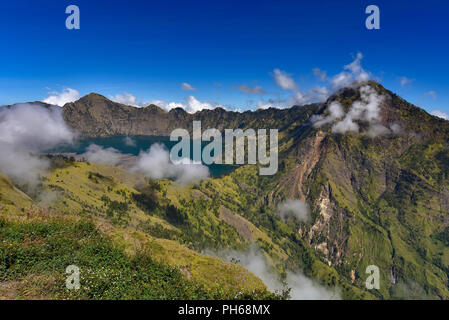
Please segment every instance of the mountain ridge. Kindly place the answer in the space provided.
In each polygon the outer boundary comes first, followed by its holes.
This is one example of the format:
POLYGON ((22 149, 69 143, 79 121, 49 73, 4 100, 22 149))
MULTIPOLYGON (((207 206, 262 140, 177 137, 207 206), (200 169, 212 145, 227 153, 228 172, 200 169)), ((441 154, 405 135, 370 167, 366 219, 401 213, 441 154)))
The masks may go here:
MULTIPOLYGON (((254 128, 279 128, 279 171, 273 176, 258 176, 257 165, 243 165, 223 177, 209 179, 183 189, 176 189, 169 181, 148 182, 159 201, 155 210, 151 192, 136 190, 136 205, 144 205, 144 212, 154 218, 175 222, 178 232, 156 229, 151 225, 145 225, 145 230, 170 238, 178 238, 197 250, 226 247, 235 249, 255 242, 280 275, 297 270, 331 288, 341 288, 343 298, 370 298, 389 299, 418 298, 449 299, 449 162, 449 122, 431 115, 406 101, 377 83, 369 82, 339 90, 325 102, 279 110, 272 109, 241 113, 218 110, 205 110, 191 115, 180 109, 161 112, 157 109, 136 108, 115 103, 99 95, 94 95, 64 106, 64 116, 70 127, 86 136, 133 135, 140 134, 167 135, 176 127, 191 129, 192 120, 201 120, 203 128, 254 128), (303 201, 310 209, 310 220, 284 219, 278 209, 287 200, 303 201), (372 292, 365 288, 366 268, 375 264, 380 270, 380 289, 372 292), (256 236, 249 236, 247 230, 253 230, 256 236)), ((68 189, 70 179, 79 175, 79 168, 85 164, 72 167, 73 174, 62 176, 65 169, 53 174, 53 182, 47 186, 63 191, 74 208, 82 208, 82 214, 96 214, 96 210, 76 197, 90 195, 90 201, 97 204, 91 184, 98 183, 112 174, 102 174, 102 178, 83 173, 88 187, 68 189)))
POLYGON ((219 108, 209 110, 205 109, 192 114, 187 112, 181 108, 177 108, 167 111, 155 105, 151 105, 141 108, 129 106, 114 102, 99 94, 89 94, 76 101, 64 105, 64 118, 71 127, 86 137, 103 137, 117 135, 142 135, 169 136, 172 130, 176 128, 184 128, 192 131, 192 121, 197 120, 201 121, 204 128, 216 128, 220 130, 227 128, 277 128, 281 130, 296 121, 307 122, 312 114, 319 114, 325 111, 326 107, 335 99, 344 100, 348 98, 357 99, 357 93, 359 88, 367 85, 375 89, 382 95, 386 96, 388 100, 395 100, 389 106, 396 109, 384 110, 384 116, 392 117, 400 120, 397 112, 412 113, 428 121, 433 121, 437 124, 445 126, 449 122, 429 114, 422 109, 407 102, 375 81, 363 82, 339 90, 329 97, 325 102, 280 109, 272 108, 266 109, 250 110, 243 112, 230 111, 219 108))

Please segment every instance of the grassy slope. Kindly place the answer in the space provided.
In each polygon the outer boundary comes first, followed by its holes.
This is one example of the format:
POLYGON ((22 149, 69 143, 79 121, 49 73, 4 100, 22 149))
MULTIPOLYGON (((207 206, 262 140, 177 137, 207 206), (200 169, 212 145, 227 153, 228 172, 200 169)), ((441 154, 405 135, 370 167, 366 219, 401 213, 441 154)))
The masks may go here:
MULTIPOLYGON (((135 238, 150 243, 153 257, 180 268, 186 275, 212 289, 217 282, 234 287, 245 275, 233 276, 233 271, 223 276, 208 268, 204 257, 195 253, 202 250, 226 248, 245 249, 250 243, 248 233, 228 225, 220 215, 224 208, 246 226, 252 241, 256 241, 276 269, 282 274, 288 269, 299 270, 331 287, 338 286, 343 292, 343 298, 396 298, 413 297, 448 298, 449 236, 447 220, 449 189, 447 126, 395 97, 389 110, 391 119, 407 119, 402 127, 409 132, 421 132, 417 135, 369 139, 365 136, 348 134, 343 136, 323 135, 323 143, 327 146, 319 156, 318 163, 297 186, 294 178, 283 180, 301 162, 297 158, 313 144, 303 147, 304 138, 313 137, 314 131, 299 123, 291 123, 280 135, 281 164, 278 174, 270 179, 258 176, 256 166, 244 166, 221 178, 208 180, 196 186, 178 187, 169 181, 148 184, 142 178, 113 167, 81 163, 53 171, 44 184, 46 190, 52 190, 61 196, 49 206, 67 214, 94 217, 100 229, 111 236, 117 244, 130 254, 135 252, 135 238), (281 222, 276 213, 276 203, 290 196, 290 192, 301 188, 313 210, 311 225, 293 221, 281 222), (381 270, 381 289, 373 295, 364 289, 365 267, 371 264, 377 264, 381 270), (306 233, 322 219, 322 200, 327 197, 330 202, 331 220, 323 227, 327 232, 315 232, 310 241, 306 233), (322 244, 329 247, 329 255, 316 248, 322 244), (133 194, 145 195, 139 200, 134 199, 133 194)), ((23 199, 23 204, 8 206, 4 200, 0 200, 5 208, 19 213, 31 201, 23 199)), ((251 281, 242 282, 252 290, 251 281)))
MULTIPOLYGON (((382 298, 449 298, 448 281, 448 243, 444 237, 448 208, 443 206, 444 191, 449 185, 448 154, 449 146, 447 141, 438 139, 410 145, 404 152, 400 151, 408 143, 401 137, 379 140, 374 140, 359 136, 345 135, 336 141, 309 181, 313 188, 319 189, 327 183, 332 191, 332 200, 344 218, 344 225, 334 220, 335 229, 342 228, 340 238, 345 237, 345 264, 338 268, 340 275, 350 278, 351 270, 355 270, 357 276, 355 284, 362 287, 364 283, 365 267, 371 264, 379 266, 381 273, 381 288, 378 293, 382 298), (346 166, 351 166, 352 182, 346 181, 342 175, 346 166)), ((312 197, 311 202, 317 201, 318 197, 312 197)))
MULTIPOLYGON (((156 266, 156 275, 167 273, 162 279, 151 281, 165 283, 170 275, 179 281, 180 289, 185 285, 186 289, 171 292, 159 298, 232 298, 239 292, 245 293, 239 297, 268 297, 263 283, 243 267, 199 254, 176 241, 154 237, 140 230, 139 225, 157 225, 176 232, 176 228, 157 216, 150 216, 137 207, 129 197, 130 193, 139 193, 131 186, 142 179, 117 168, 92 164, 76 163, 52 171, 47 177, 40 194, 46 194, 46 204, 32 205, 31 199, 13 186, 6 177, 1 176, 1 216, 6 219, 2 224, 0 236, 4 240, 1 254, 14 256, 21 261, 26 258, 17 258, 17 251, 24 254, 37 264, 28 266, 13 264, 7 267, 3 266, 2 277, 6 286, 12 283, 18 294, 35 298, 41 284, 46 289, 48 282, 56 281, 55 286, 50 284, 46 293, 50 298, 65 297, 61 287, 64 269, 59 267, 72 261, 68 257, 62 256, 63 261, 57 266, 52 265, 52 261, 59 258, 61 250, 71 247, 76 248, 86 241, 91 245, 92 251, 80 263, 88 263, 89 258, 93 261, 110 252, 101 252, 103 243, 117 251, 123 261, 121 266, 104 265, 113 273, 122 268, 128 268, 136 258, 142 256, 156 266), (31 235, 42 230, 54 230, 55 234, 66 233, 67 237, 52 238, 52 233, 44 232, 38 240, 39 247, 43 243, 56 244, 56 248, 47 252, 36 253, 35 246, 29 252, 27 235, 17 241, 9 237, 10 233, 22 233, 27 230, 31 235), (81 225, 86 224, 86 218, 94 227, 91 235, 80 236, 72 233, 81 225), (112 202, 129 204, 125 214, 117 207, 119 212, 109 213, 112 202), (23 291, 28 285, 29 281, 36 290, 27 293, 23 291), (97 201, 106 195, 110 200, 107 204, 97 201), (98 248, 93 248, 98 239, 98 248), (89 242, 91 236, 97 240, 89 242), (51 196, 54 191, 59 197, 51 196), (48 268, 39 267, 49 264, 48 268), (34 224, 33 219, 39 220, 34 224)), ((102 296, 100 290, 80 293, 73 298, 131 298, 133 293, 135 298, 157 298, 159 292, 154 287, 137 294, 135 289, 146 281, 141 274, 137 276, 136 284, 128 278, 121 297, 116 289, 111 295, 105 291, 102 296)), ((96 276, 94 270, 89 267, 95 281, 105 282, 96 276)), ((130 269, 125 278, 139 271, 130 269)), ((168 281, 167 287, 173 286, 174 282, 168 281)))
POLYGON ((297 233, 299 223, 291 221, 286 224, 280 220, 275 210, 266 204, 264 188, 267 188, 267 183, 264 178, 258 175, 254 166, 245 166, 237 169, 228 176, 203 182, 198 188, 213 201, 225 206, 237 214, 247 219, 258 231, 255 241, 262 250, 267 258, 281 275, 290 270, 296 271, 300 270, 308 276, 318 280, 322 284, 331 288, 338 287, 344 299, 374 299, 375 297, 363 289, 353 286, 333 268, 322 262, 320 258, 305 242, 297 233))
MULTIPOLYGON (((157 206, 149 210, 133 198, 133 194, 143 194, 148 183, 138 176, 115 167, 78 162, 52 170, 50 174, 45 177, 41 193, 46 195, 40 205, 65 216, 88 219, 123 253, 132 257, 144 249, 149 251, 152 259, 165 265, 175 266, 190 280, 215 293, 220 288, 230 296, 240 291, 249 293, 263 291, 265 287, 261 281, 246 270, 238 265, 202 255, 196 252, 206 249, 219 249, 223 248, 246 249, 253 241, 259 244, 268 259, 281 275, 287 268, 295 270, 301 268, 308 275, 331 287, 338 286, 346 298, 372 298, 370 294, 351 286, 340 278, 336 272, 325 264, 296 236, 293 228, 279 221, 274 213, 259 214, 261 208, 269 209, 259 204, 258 192, 248 192, 248 188, 257 188, 258 181, 254 181, 253 167, 239 168, 230 176, 206 181, 196 186, 180 187, 167 180, 149 184, 156 195, 157 206), (223 221, 220 217, 220 211, 224 207, 234 215, 238 215, 251 231, 251 240, 246 239, 234 228, 223 221), (169 220, 166 212, 169 205, 174 205, 183 216, 183 222, 174 222, 169 220), (126 211, 121 209, 121 205, 110 205, 126 203, 126 211), (272 231, 271 226, 274 222, 276 226, 272 231)), ((17 210, 17 214, 26 216, 30 210, 17 210)), ((12 208, 21 207, 17 202, 12 208)))
MULTIPOLYGON (((260 198, 269 203, 274 199, 273 208, 280 200, 293 196, 300 197, 301 191, 313 210, 311 223, 299 226, 299 232, 309 243, 321 261, 329 261, 340 277, 359 288, 364 288, 366 276, 365 268, 372 264, 379 266, 381 273, 381 289, 373 292, 377 298, 422 298, 449 299, 448 281, 449 273, 448 264, 449 234, 447 220, 449 209, 449 122, 431 116, 421 109, 415 107, 378 85, 374 84, 377 90, 388 96, 382 110, 382 116, 386 123, 400 123, 401 134, 372 139, 362 134, 335 135, 330 132, 330 127, 324 127, 320 130, 305 126, 290 126, 286 140, 280 144, 285 153, 280 155, 280 183, 273 188, 269 181, 261 185, 262 195, 267 195, 265 187, 274 191, 274 197, 260 198), (302 180, 297 180, 298 172, 305 173, 302 180), (321 141, 315 145, 309 141, 321 141), (316 164, 311 161, 315 156, 316 164), (310 152, 315 148, 316 153, 310 152)), ((345 89, 334 97, 347 107, 358 98, 356 89, 345 89)))

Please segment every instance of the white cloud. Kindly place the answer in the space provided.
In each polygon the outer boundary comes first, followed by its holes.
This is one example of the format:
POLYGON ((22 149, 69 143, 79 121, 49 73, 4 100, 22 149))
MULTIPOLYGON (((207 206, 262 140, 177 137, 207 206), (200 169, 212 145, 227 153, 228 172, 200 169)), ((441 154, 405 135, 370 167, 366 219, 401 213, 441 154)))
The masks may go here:
POLYGON ((257 109, 261 109, 265 110, 263 109, 275 108, 279 108, 278 106, 268 103, 264 103, 263 101, 259 101, 257 104, 257 109))
POLYGON ((132 94, 127 92, 122 93, 124 94, 118 94, 109 97, 112 101, 126 105, 131 106, 138 108, 141 108, 147 106, 151 104, 158 104, 151 102, 139 102, 136 97, 132 94))
POLYGON ((316 87, 308 90, 303 93, 298 90, 294 92, 292 96, 291 97, 287 99, 287 103, 289 106, 298 105, 305 105, 314 102, 320 102, 324 101, 328 98, 329 94, 328 88, 324 87, 316 87))
POLYGON ((209 171, 208 167, 201 164, 195 164, 189 159, 182 159, 174 163, 171 162, 169 152, 162 144, 154 144, 146 151, 140 153, 137 160, 133 171, 139 172, 147 177, 154 179, 173 178, 177 183, 184 184, 196 183, 209 177, 209 171))
POLYGON ((50 93, 50 94, 54 94, 45 99, 44 98, 43 102, 54 105, 63 106, 67 103, 77 101, 80 97, 80 95, 78 91, 74 89, 68 88, 64 88, 61 93, 55 92, 50 93))
POLYGON ((129 93, 125 92, 123 93, 125 94, 117 94, 113 96, 110 96, 110 99, 115 102, 131 106, 139 106, 141 105, 137 104, 137 100, 135 96, 129 93))
POLYGON ((186 110, 187 108, 187 106, 183 103, 176 102, 172 102, 168 103, 164 101, 159 101, 159 106, 163 108, 167 111, 170 111, 171 109, 180 108, 186 110))
POLYGON ((353 61, 345 66, 343 71, 331 77, 328 77, 327 72, 318 68, 313 68, 313 73, 321 82, 325 82, 325 86, 318 86, 302 91, 289 74, 278 69, 274 69, 273 74, 276 84, 284 90, 292 93, 292 95, 283 101, 284 105, 290 106, 295 105, 303 105, 314 102, 324 102, 329 96, 331 92, 330 89, 335 90, 343 87, 355 82, 360 82, 369 80, 371 78, 371 74, 363 69, 361 65, 361 61, 363 57, 362 53, 358 53, 353 61))
POLYGON ((356 56, 355 60, 349 64, 344 66, 344 70, 338 74, 332 77, 330 81, 332 88, 335 89, 341 88, 348 85, 354 81, 360 82, 369 80, 371 78, 371 74, 363 69, 361 65, 361 61, 363 57, 362 53, 358 52, 356 56))
POLYGON ((212 109, 216 107, 211 104, 212 103, 206 102, 201 102, 198 100, 193 96, 189 96, 186 100, 187 103, 186 108, 185 108, 187 112, 194 113, 198 111, 200 111, 204 109, 212 109))
POLYGON ((346 116, 344 119, 336 123, 332 128, 332 132, 334 133, 338 133, 343 134, 347 132, 359 132, 359 125, 353 121, 355 120, 349 116, 346 116))
POLYGON ((440 118, 447 120, 449 120, 449 115, 447 113, 440 110, 434 110, 430 112, 432 113, 431 114, 440 118))
POLYGON ((347 72, 341 72, 333 77, 331 81, 332 87, 336 89, 336 88, 340 88, 345 86, 349 84, 352 80, 353 79, 351 74, 347 72))
POLYGON ((291 76, 285 72, 279 69, 273 69, 273 74, 276 84, 284 90, 288 90, 292 91, 296 90, 297 86, 295 82, 291 76))
POLYGON ((333 123, 332 130, 333 133, 345 134, 347 132, 359 132, 360 129, 359 122, 364 122, 369 125, 365 134, 371 137, 375 137, 388 134, 400 134, 402 128, 394 122, 387 127, 381 123, 381 110, 380 106, 385 98, 383 95, 379 95, 373 87, 369 86, 363 86, 359 88, 360 94, 360 100, 354 101, 347 113, 345 113, 341 104, 337 101, 332 101, 327 108, 328 112, 327 116, 317 115, 311 116, 311 121, 315 127, 320 127, 327 124, 333 123))
POLYGON ((72 142, 74 137, 73 133, 64 122, 61 108, 53 107, 46 108, 38 104, 17 104, 9 109, 5 108, 0 108, 0 141, 2 141, 17 146, 24 147, 32 151, 37 151, 49 149, 61 142, 72 142))
POLYGON ((165 109, 167 105, 167 103, 163 100, 152 100, 146 103, 148 104, 145 105, 155 105, 165 109))
POLYGON ((363 54, 359 52, 358 52, 354 61, 344 67, 344 69, 348 70, 353 74, 355 75, 356 80, 362 81, 366 81, 368 76, 365 72, 363 68, 361 66, 361 61, 363 58, 363 54))
POLYGON ((322 82, 326 81, 327 77, 327 72, 322 70, 319 68, 314 68, 313 71, 314 76, 315 76, 322 82))
POLYGON ((395 123, 391 123, 393 124, 390 124, 390 128, 393 133, 394 134, 398 135, 402 133, 402 128, 399 124, 395 123))
POLYGON ((39 179, 39 175, 47 169, 49 164, 47 159, 41 157, 40 153, 48 150, 61 143, 72 143, 74 139, 75 135, 68 127, 63 120, 62 109, 58 107, 51 107, 47 108, 37 104, 18 104, 9 109, 5 108, 0 108, 0 171, 20 183, 27 183, 32 186, 37 184, 39 179))
POLYGON ((253 247, 248 250, 241 252, 240 251, 224 250, 216 254, 212 253, 212 255, 218 256, 220 258, 229 261, 238 261, 238 263, 250 271, 256 276, 261 279, 271 292, 278 292, 289 288, 291 289, 290 294, 292 300, 322 300, 341 299, 336 289, 326 288, 315 281, 307 277, 300 272, 288 272, 284 282, 280 280, 278 275, 269 264, 262 251, 259 248, 253 247))
POLYGON ((136 145, 136 141, 130 137, 128 137, 128 136, 124 138, 123 141, 126 146, 135 147, 136 145))
POLYGON ((191 91, 193 91, 197 89, 195 88, 189 84, 185 82, 181 84, 181 86, 182 90, 191 91))
MULTIPOLYGON (((303 105, 313 102, 320 101, 325 101, 329 95, 329 90, 325 87, 318 86, 314 88, 308 89, 307 91, 303 92, 299 90, 299 87, 291 77, 290 75, 285 72, 278 69, 273 69, 273 76, 277 85, 286 91, 290 91, 292 95, 283 101, 282 100, 284 106, 303 105)), ((314 73, 320 72, 321 74, 321 70, 315 69, 314 73)))
POLYGON ((282 101, 271 99, 267 100, 269 101, 263 101, 265 100, 258 101, 256 105, 257 107, 257 109, 267 109, 272 108, 281 109, 285 107, 285 106, 282 102, 282 101))
POLYGON ((236 87, 237 89, 245 93, 252 94, 265 94, 266 92, 263 88, 263 87, 258 85, 252 86, 247 86, 243 84, 236 87))
POLYGON ((86 161, 107 165, 116 165, 120 162, 122 155, 117 149, 111 147, 109 148, 104 148, 101 146, 95 144, 91 144, 86 148, 86 152, 81 156, 88 160, 86 161))
POLYGON ((224 108, 222 109, 227 109, 227 107, 214 102, 202 102, 197 99, 193 96, 186 97, 184 103, 178 102, 172 102, 168 103, 164 101, 160 100, 153 101, 153 103, 163 108, 168 111, 175 108, 181 108, 190 113, 194 113, 206 109, 213 109, 219 107, 224 108))
POLYGON ((370 125, 366 133, 369 137, 373 138, 379 136, 386 135, 391 133, 390 129, 379 123, 375 123, 370 125))
POLYGON ((377 133, 381 134, 383 132, 388 133, 381 129, 379 122, 381 121, 380 106, 385 97, 378 94, 371 86, 364 86, 359 89, 360 91, 361 98, 353 103, 349 111, 343 119, 335 124, 334 125, 331 132, 344 134, 349 131, 359 132, 359 125, 354 121, 364 121, 369 123, 372 130, 368 133, 371 135, 377 133))
POLYGON ((437 95, 435 91, 432 90, 428 92, 424 95, 428 95, 432 97, 432 99, 436 100, 437 99, 437 95))
POLYGON ((326 124, 333 122, 338 119, 339 119, 345 115, 343 108, 339 102, 337 101, 332 101, 330 105, 328 107, 329 115, 325 117, 321 115, 314 115, 311 117, 311 121, 314 125, 316 127, 320 127, 326 124))
POLYGON ((416 79, 411 79, 404 76, 400 78, 400 81, 401 87, 405 87, 405 86, 410 84, 416 79))
POLYGON ((278 210, 282 219, 286 220, 290 217, 294 217, 301 221, 305 222, 306 221, 310 218, 310 210, 307 204, 303 201, 299 200, 294 200, 290 199, 284 202, 283 202, 278 206, 278 210))
POLYGON ((44 172, 49 166, 48 160, 40 157, 36 154, 18 146, 11 145, 0 141, 0 147, 1 151, 0 160, 0 171, 8 176, 16 182, 20 184, 27 184, 31 186, 36 186, 39 182, 39 175, 44 172))

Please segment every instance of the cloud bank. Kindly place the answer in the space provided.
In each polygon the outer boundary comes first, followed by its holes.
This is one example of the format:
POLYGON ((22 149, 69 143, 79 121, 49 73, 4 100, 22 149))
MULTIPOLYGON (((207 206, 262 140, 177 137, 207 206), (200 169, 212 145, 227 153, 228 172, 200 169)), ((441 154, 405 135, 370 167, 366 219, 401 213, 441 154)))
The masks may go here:
POLYGON ((281 89, 286 90, 292 91, 296 90, 297 86, 297 85, 293 79, 290 74, 289 74, 284 71, 278 69, 274 69, 273 72, 273 76, 276 83, 281 89))
POLYGON ((363 54, 359 52, 356 56, 355 60, 349 64, 344 66, 344 70, 331 78, 330 82, 334 90, 347 86, 355 81, 360 82, 369 80, 371 77, 370 73, 364 70, 361 65, 361 61, 363 58, 363 54))
POLYGON ((293 217, 303 222, 307 221, 310 217, 310 210, 307 204, 303 201, 299 200, 294 200, 290 199, 284 202, 283 202, 278 206, 278 210, 281 217, 284 221, 287 220, 291 217, 293 217))
POLYGON ((95 144, 91 144, 86 148, 86 152, 82 155, 87 161, 107 165, 117 165, 120 161, 123 155, 116 149, 111 147, 109 148, 104 148, 100 146, 95 144))
MULTIPOLYGON (((275 83, 284 93, 279 93, 277 98, 262 99, 257 102, 251 102, 250 105, 258 109, 275 108, 283 108, 290 107, 294 105, 304 105, 316 102, 322 102, 326 101, 333 91, 349 85, 355 82, 360 82, 368 80, 372 78, 372 74, 364 69, 362 65, 363 54, 359 52, 349 64, 343 66, 343 70, 335 75, 328 75, 327 71, 317 68, 312 69, 313 74, 319 82, 319 83, 302 90, 292 75, 286 71, 276 68, 270 73, 275 83)), ((240 111, 238 106, 234 108, 211 101, 201 101, 192 95, 185 97, 183 101, 177 101, 155 100, 143 102, 139 102, 134 95, 126 92, 123 94, 117 94, 114 96, 109 96, 111 100, 136 107, 143 107, 153 104, 158 106, 168 111, 179 107, 189 113, 194 113, 202 110, 220 107, 227 110, 240 111)), ((242 92, 253 95, 264 95, 268 93, 261 85, 248 85, 242 84, 234 87, 233 88, 242 92)), ((181 89, 185 91, 194 91, 197 89, 187 82, 182 82, 181 89)), ((402 82, 412 81, 403 77, 402 82)))
POLYGON ((157 100, 150 102, 168 111, 175 108, 180 108, 184 109, 187 113, 194 113, 206 109, 213 109, 219 107, 225 109, 229 109, 225 106, 214 102, 202 102, 197 99, 193 96, 188 96, 190 97, 185 98, 185 102, 172 102, 168 103, 161 100, 157 100))
POLYGON ((68 88, 64 88, 61 93, 55 92, 49 93, 53 95, 51 95, 47 98, 43 100, 43 102, 54 105, 63 106, 67 103, 77 101, 80 97, 80 95, 78 91, 74 89, 68 88))
POLYGON ((368 128, 365 132, 368 136, 373 137, 394 133, 394 134, 398 134, 401 130, 398 124, 393 123, 388 128, 381 123, 381 104, 385 99, 384 95, 379 95, 373 87, 369 86, 363 86, 359 88, 360 94, 360 100, 354 101, 348 112, 346 114, 341 104, 337 101, 331 102, 327 108, 328 112, 327 116, 317 115, 311 116, 311 121, 315 127, 320 127, 326 124, 333 123, 332 128, 332 133, 343 134, 350 132, 358 133, 360 131, 360 127, 359 123, 363 122, 368 124, 368 128))
POLYGON ((139 108, 144 106, 146 104, 137 102, 137 98, 134 95, 127 92, 122 93, 124 94, 118 94, 109 97, 112 101, 126 105, 137 107, 139 108))
POLYGON ((47 159, 41 157, 39 154, 48 150, 62 143, 72 143, 75 137, 74 133, 70 130, 63 120, 62 109, 56 106, 47 108, 39 104, 19 104, 9 108, 0 108, 0 171, 19 183, 34 186, 39 182, 39 174, 43 173, 48 168, 49 164, 47 159))
MULTIPOLYGON (((282 100, 282 104, 287 107, 294 105, 303 105, 315 102, 324 102, 330 96, 331 92, 356 82, 366 81, 372 78, 372 74, 362 68, 361 62, 364 56, 360 53, 357 53, 355 59, 350 63, 344 66, 341 72, 333 76, 328 76, 327 72, 318 68, 313 69, 313 75, 321 82, 325 85, 317 85, 306 90, 301 90, 299 85, 295 81, 291 75, 286 72, 279 69, 274 69, 272 75, 277 86, 291 94, 290 96, 282 100)), ((266 105, 265 103, 261 105, 266 105)))
POLYGON ((260 249, 253 247, 252 248, 244 252, 226 250, 218 253, 219 258, 229 261, 233 261, 237 260, 239 264, 246 268, 262 280, 270 291, 274 292, 283 290, 287 288, 291 288, 290 295, 292 300, 322 300, 341 299, 338 293, 322 286, 313 280, 298 272, 299 273, 288 272, 287 276, 284 284, 280 279, 268 262, 260 249))
POLYGON ((438 117, 443 119, 445 120, 449 120, 449 115, 446 113, 440 110, 435 110, 431 111, 431 114, 438 117))
POLYGON ((137 145, 135 140, 130 137, 129 138, 128 136, 123 139, 123 143, 127 146, 134 147, 137 145))
MULTIPOLYGON (((225 106, 214 102, 204 102, 200 101, 193 96, 189 96, 184 99, 184 102, 167 102, 163 100, 154 100, 143 102, 139 102, 133 94, 126 92, 122 94, 117 94, 113 96, 108 96, 112 101, 131 106, 139 108, 145 107, 152 104, 160 107, 168 111, 172 109, 179 108, 183 109, 189 113, 194 113, 206 109, 213 109, 219 107, 225 109, 229 109, 225 106)), ((196 90, 195 88, 187 89, 186 85, 184 90, 189 90, 191 91, 196 90)), ((187 85, 187 83, 183 83, 187 85)))
POLYGON ((187 184, 196 183, 209 177, 209 168, 201 164, 192 163, 191 159, 183 159, 173 163, 171 162, 169 152, 162 144, 154 144, 146 151, 142 151, 138 157, 135 165, 132 170, 140 173, 151 179, 157 179, 170 178, 175 179, 176 182, 182 184, 187 184))

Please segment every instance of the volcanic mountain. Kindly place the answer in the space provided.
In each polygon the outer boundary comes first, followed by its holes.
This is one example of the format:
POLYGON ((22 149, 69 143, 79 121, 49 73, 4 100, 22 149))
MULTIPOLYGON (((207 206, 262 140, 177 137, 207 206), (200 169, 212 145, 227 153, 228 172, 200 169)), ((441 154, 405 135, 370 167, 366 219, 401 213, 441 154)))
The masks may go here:
MULTIPOLYGON (((150 135, 167 136, 174 128, 191 128, 192 120, 201 120, 205 128, 278 128, 280 132, 280 171, 273 177, 253 177, 250 186, 246 185, 248 178, 241 180, 234 174, 242 190, 253 190, 248 199, 274 213, 278 205, 286 199, 302 199, 312 207, 312 222, 297 224, 297 235, 327 263, 352 283, 364 287, 365 270, 368 265, 379 266, 381 274, 381 287, 376 294, 383 297, 418 296, 448 298, 449 246, 449 122, 431 115, 404 100, 375 82, 366 82, 339 90, 325 102, 281 110, 273 109, 236 113, 217 108, 190 114, 179 108, 167 112, 153 104, 144 108, 135 108, 112 102, 98 94, 91 94, 73 103, 64 105, 64 117, 71 127, 86 136, 137 135, 150 135)), ((251 214, 246 212, 246 218, 251 219, 251 214)), ((258 217, 253 223, 261 223, 258 217)))
MULTIPOLYGON (((298 271, 328 287, 339 289, 342 298, 400 298, 449 298, 449 122, 431 115, 401 98, 378 83, 370 81, 356 84, 338 91, 324 102, 284 109, 268 109, 238 113, 218 108, 190 114, 181 109, 166 111, 154 105, 138 108, 113 102, 102 96, 93 93, 63 107, 64 119, 71 128, 85 137, 104 137, 120 135, 144 135, 167 136, 176 128, 192 129, 192 120, 202 120, 202 128, 233 129, 279 129, 279 171, 273 176, 259 176, 257 166, 245 165, 222 177, 207 180, 183 189, 176 188, 168 181, 150 181, 146 187, 134 186, 129 181, 142 181, 114 168, 96 168, 89 164, 78 164, 52 173, 45 185, 65 195, 54 208, 121 222, 110 206, 122 207, 107 198, 123 193, 132 218, 138 207, 152 219, 145 222, 140 215, 130 219, 130 225, 157 238, 169 239, 198 252, 203 250, 242 249, 256 243, 276 272, 288 280, 288 273, 298 271), (302 201, 310 208, 309 219, 284 218, 280 213, 283 204, 290 200, 302 201), (380 268, 380 289, 368 290, 365 285, 367 266, 380 268), (120 179, 127 182, 127 188, 114 189, 120 179), (101 206, 98 197, 104 202, 101 206)), ((187 274, 202 279, 201 268, 194 264, 178 266, 187 274)))

